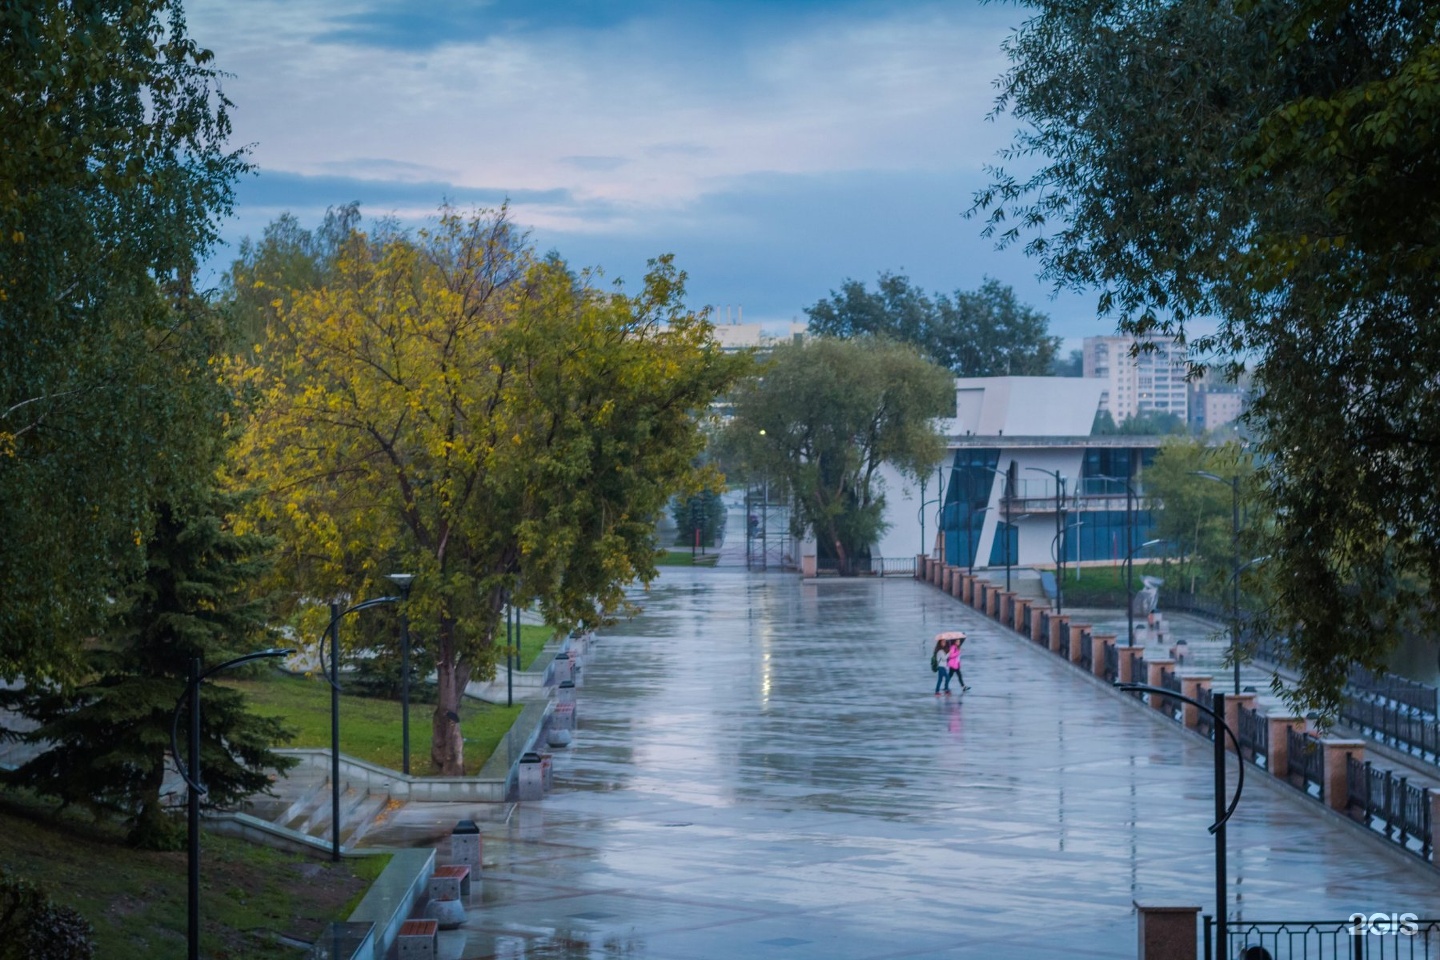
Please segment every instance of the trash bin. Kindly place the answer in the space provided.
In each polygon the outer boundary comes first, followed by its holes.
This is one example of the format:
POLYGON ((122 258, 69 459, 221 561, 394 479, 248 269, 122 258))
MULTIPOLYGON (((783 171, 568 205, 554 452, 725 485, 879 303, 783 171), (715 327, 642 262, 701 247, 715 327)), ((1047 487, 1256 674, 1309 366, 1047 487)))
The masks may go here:
POLYGON ((517 768, 517 781, 518 799, 522 801, 537 800, 543 799, 544 791, 542 763, 540 755, 533 752, 528 752, 522 755, 517 768))
POLYGON ((575 683, 568 679, 558 684, 558 704, 575 704, 575 683))
POLYGON ((556 655, 553 670, 553 681, 558 684, 573 681, 573 662, 567 653, 562 652, 556 655))
POLYGON ((452 862, 470 867, 472 878, 478 877, 482 868, 483 840, 478 825, 472 820, 459 820, 452 831, 451 838, 452 842, 451 857, 452 862))

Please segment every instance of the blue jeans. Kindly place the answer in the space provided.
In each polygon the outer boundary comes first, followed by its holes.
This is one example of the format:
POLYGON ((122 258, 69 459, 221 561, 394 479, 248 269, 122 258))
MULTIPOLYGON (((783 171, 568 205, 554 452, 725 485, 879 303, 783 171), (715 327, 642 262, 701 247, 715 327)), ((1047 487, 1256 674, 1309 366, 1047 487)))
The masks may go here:
POLYGON ((943 682, 944 689, 948 691, 949 687, 948 681, 949 677, 949 672, 948 667, 943 666, 935 671, 937 677, 935 691, 937 693, 941 692, 943 682))

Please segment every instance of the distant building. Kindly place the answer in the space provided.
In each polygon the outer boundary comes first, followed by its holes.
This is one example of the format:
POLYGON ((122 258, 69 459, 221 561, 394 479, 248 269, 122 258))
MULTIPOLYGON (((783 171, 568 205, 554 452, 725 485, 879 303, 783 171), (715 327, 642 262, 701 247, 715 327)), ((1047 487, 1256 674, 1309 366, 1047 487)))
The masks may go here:
POLYGON ((1135 357, 1129 355, 1138 338, 1127 336, 1086 337, 1083 341, 1083 377, 1100 379, 1105 384, 1099 409, 1108 411, 1117 425, 1138 414, 1150 412, 1172 414, 1188 422, 1187 356, 1185 346, 1166 339, 1155 338, 1147 341, 1154 346, 1135 357))
POLYGON ((1197 432, 1213 430, 1236 421, 1245 410, 1249 399, 1248 383, 1243 377, 1240 384, 1227 382, 1212 373, 1208 372, 1196 378, 1190 383, 1190 427, 1197 432))
POLYGON ((1105 387, 1097 378, 995 377, 957 379, 957 417, 942 424, 949 435, 946 461, 920 485, 887 471, 887 518, 892 526, 873 550, 874 556, 895 557, 925 553, 959 566, 993 568, 1009 563, 1019 566, 1050 565, 1061 548, 1068 561, 1123 560, 1129 545, 1144 543, 1153 525, 1140 482, 1141 471, 1152 461, 1164 438, 1143 436, 1090 436, 1090 430, 1105 387), (1058 500, 1057 472, 1064 481, 1064 499, 1058 500), (1127 481, 1137 496, 1127 505, 1127 481))
POLYGON ((746 349, 766 350, 781 342, 802 340, 809 330, 806 323, 792 320, 779 322, 752 323, 738 322, 716 322, 714 328, 715 337, 725 351, 736 352, 746 349))

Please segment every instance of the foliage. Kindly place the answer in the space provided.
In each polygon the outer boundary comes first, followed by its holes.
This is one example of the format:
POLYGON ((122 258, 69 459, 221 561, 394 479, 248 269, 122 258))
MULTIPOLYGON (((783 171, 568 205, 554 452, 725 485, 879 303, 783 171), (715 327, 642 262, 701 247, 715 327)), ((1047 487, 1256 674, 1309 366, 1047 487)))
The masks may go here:
POLYGON ((1188 431, 1185 419, 1177 415, 1164 411, 1144 411, 1127 418, 1117 426, 1108 410, 1097 411, 1091 435, 1161 436, 1170 435, 1185 435, 1188 431))
POLYGON ((931 420, 954 413, 954 386, 949 372, 921 356, 913 346, 865 337, 846 340, 824 337, 776 347, 761 378, 746 382, 735 393, 735 415, 727 430, 727 446, 755 472, 766 473, 772 486, 782 485, 793 503, 796 534, 813 533, 821 556, 835 558, 843 575, 883 533, 885 496, 874 474, 887 461, 903 475, 915 477, 932 469, 944 453, 944 439, 931 420))
POLYGON ((1440 327, 1440 237, 1432 227, 1440 214, 1440 6, 1415 1, 1338 3, 1333 0, 1185 0, 1161 5, 1125 0, 1046 1, 1007 44, 1013 67, 1002 79, 1000 107, 1026 124, 1008 154, 1035 171, 1019 179, 998 168, 974 207, 1002 243, 1025 241, 1046 275, 1060 285, 1098 287, 1102 311, 1115 315, 1125 333, 1188 337, 1198 356, 1209 356, 1235 374, 1241 360, 1254 359, 1256 396, 1249 415, 1262 454, 1262 484, 1275 521, 1266 572, 1276 591, 1264 627, 1288 633, 1301 678, 1297 698, 1332 711, 1350 661, 1377 668, 1407 621, 1440 628, 1440 608, 1429 596, 1440 570, 1440 489, 1433 481, 1440 468, 1440 327), (1194 337, 1193 317, 1216 318, 1214 335, 1194 337))
MULTIPOLYGON (((54 689, 34 684, 2 694, 0 702, 39 723, 21 738, 43 750, 7 776, 7 780, 63 802, 125 813, 131 825, 130 842, 158 850, 178 847, 183 835, 182 825, 168 817, 162 790, 168 764, 173 711, 185 688, 192 657, 209 666, 257 648, 266 637, 263 606, 245 595, 268 561, 269 542, 256 536, 235 534, 224 515, 238 506, 234 497, 214 492, 211 501, 189 517, 166 504, 157 509, 158 523, 147 545, 147 572, 117 596, 111 626, 103 640, 89 646, 84 655, 88 675, 77 685, 54 689)), ((270 788, 270 770, 285 770, 292 762, 271 752, 270 746, 285 739, 285 727, 277 720, 259 718, 247 712, 243 696, 206 682, 201 689, 202 778, 208 790, 204 803, 214 808, 270 788)))
POLYGON ((240 155, 224 148, 230 125, 208 53, 189 38, 177 0, 40 0, 0 7, 0 228, 0 530, 0 586, 0 675, 38 680, 77 675, 81 640, 101 628, 108 597, 118 583, 141 571, 155 503, 182 500, 191 486, 204 480, 191 465, 209 462, 203 449, 217 437, 207 359, 217 350, 216 328, 190 288, 196 262, 215 238, 216 219, 229 210, 233 181, 246 167, 240 155))
POLYGON ((1061 340, 1048 334, 1048 317, 1018 302, 1011 287, 987 278, 978 290, 930 297, 902 275, 881 273, 874 293, 862 283, 847 279, 838 292, 806 309, 810 329, 815 335, 846 338, 864 336, 885 338, 911 344, 959 377, 1050 374, 1061 340))
POLYGON ((1062 377, 1083 377, 1083 366, 1084 354, 1083 349, 1072 349, 1063 359, 1057 354, 1051 364, 1050 375, 1062 377))
POLYGON ((44 889, 29 881, 8 874, 0 867, 0 960, 88 960, 94 955, 93 930, 88 922, 70 907, 53 903, 44 889))
POLYGON ((715 546, 725 525, 726 507, 720 493, 708 489, 687 498, 676 498, 671 501, 670 507, 672 519, 677 529, 675 544, 692 546, 696 543, 695 532, 700 531, 699 545, 703 547, 715 546))
MULTIPOLYGON (((356 231, 341 244, 330 283, 295 295, 270 326, 262 349, 238 361, 230 380, 253 401, 234 475, 263 488, 255 519, 286 542, 282 572, 301 596, 369 596, 388 591, 382 574, 401 568, 418 575, 409 601, 411 626, 433 652, 439 678, 430 758, 441 773, 458 772, 464 763, 457 716, 467 680, 490 676, 500 654, 495 637, 505 602, 537 603, 547 622, 560 628, 604 622, 624 606, 624 585, 654 577, 655 520, 672 494, 714 484, 712 473, 692 466, 703 443, 698 419, 743 370, 746 361, 723 354, 706 319, 683 308, 684 277, 667 257, 654 262, 640 293, 602 292, 553 255, 538 261, 503 210, 463 217, 446 210, 435 225, 412 236, 396 232, 373 238, 356 231)), ((301 627, 306 637, 320 635, 324 612, 311 606, 301 627)))

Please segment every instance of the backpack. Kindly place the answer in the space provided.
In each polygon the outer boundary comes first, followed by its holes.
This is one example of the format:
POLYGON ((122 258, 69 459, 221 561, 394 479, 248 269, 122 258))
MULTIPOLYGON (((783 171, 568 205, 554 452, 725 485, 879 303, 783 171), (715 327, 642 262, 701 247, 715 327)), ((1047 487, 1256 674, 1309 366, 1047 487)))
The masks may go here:
POLYGON ((933 651, 930 660, 930 668, 931 672, 936 672, 941 668, 938 659, 940 651, 938 650, 933 651))

